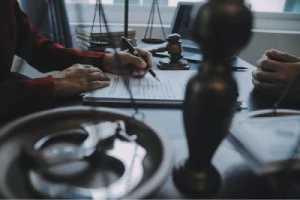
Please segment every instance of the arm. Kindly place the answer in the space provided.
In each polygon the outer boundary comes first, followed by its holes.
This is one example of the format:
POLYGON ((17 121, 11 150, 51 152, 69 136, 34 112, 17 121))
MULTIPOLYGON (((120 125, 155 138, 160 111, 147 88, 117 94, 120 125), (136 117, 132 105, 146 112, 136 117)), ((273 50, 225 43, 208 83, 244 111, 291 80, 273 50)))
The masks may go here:
POLYGON ((55 101, 55 95, 54 84, 52 76, 47 76, 47 77, 29 80, 5 81, 7 82, 0 83, 0 92, 1 96, 0 101, 0 121, 3 119, 7 119, 13 117, 17 115, 52 107, 55 101))
POLYGON ((24 59, 32 66, 38 70, 42 72, 46 72, 66 69, 74 64, 78 63, 83 64, 89 64, 98 67, 102 70, 102 62, 104 53, 99 52, 85 51, 63 47, 57 43, 50 41, 36 33, 35 29, 26 15, 21 9, 17 1, 15 1, 15 16, 17 23, 17 28, 18 30, 17 37, 16 54, 24 59))
MULTIPOLYGON (((52 76, 37 79, 17 81, 0 81, 0 92, 1 96, 0 101, 0 118, 17 113, 31 112, 36 110, 45 109, 55 105, 55 99, 58 98, 73 96, 88 91, 108 86, 109 81, 99 68, 102 68, 107 72, 120 73, 117 63, 116 55, 108 54, 105 57, 103 53, 95 52, 85 52, 72 49, 67 49, 56 43, 51 42, 40 36, 36 35, 33 27, 25 14, 21 11, 17 2, 15 0, 15 16, 17 23, 17 35, 16 54, 23 58, 37 69, 43 72, 55 70, 63 70, 52 76), (89 63, 94 66, 87 65, 73 64, 74 63, 81 63, 85 61, 86 55, 89 59, 89 63), (98 68, 92 67, 97 66, 98 68)), ((135 75, 142 75, 145 71, 146 63, 141 59, 125 52, 120 52, 120 58, 122 67, 126 66, 129 62, 135 64, 138 68, 132 72, 135 75)), ((152 66, 151 54, 145 51, 139 50, 141 54, 146 57, 150 66, 152 66)))
MULTIPOLYGON (((75 84, 65 84, 66 81, 71 79, 81 72, 87 70, 83 70, 78 67, 68 71, 66 79, 63 75, 67 73, 65 72, 61 74, 34 79, 22 80, 10 79, 5 72, 0 75, 0 118, 1 120, 10 118, 22 114, 50 108, 54 106, 58 97, 63 95, 64 89, 69 92, 73 92, 77 94, 81 92, 85 89, 91 89, 96 88, 95 86, 101 85, 96 82, 90 86, 85 78, 86 73, 80 73, 79 80, 75 80, 71 83, 78 82, 79 86, 75 84)), ((16 26, 12 25, 17 28, 10 31, 16 31, 16 48, 15 53, 25 59, 38 70, 43 72, 63 69, 71 66, 70 63, 83 61, 83 52, 70 49, 66 49, 55 43, 51 42, 40 36, 36 35, 34 29, 26 15, 21 11, 17 2, 12 0, 11 2, 13 6, 9 16, 16 24, 16 26)), ((99 66, 102 61, 102 53, 92 52, 86 54, 91 58, 92 63, 99 66)), ((95 73, 90 79, 94 81, 93 77, 99 79, 99 75, 95 73)), ((6 66, 5 57, 4 60, 3 70, 6 66)), ((10 9, 9 5, 6 9, 10 9)))
POLYGON ((56 103, 56 99, 69 97, 88 91, 108 86, 109 84, 109 78, 98 68, 88 65, 76 64, 54 75, 36 79, 16 80, 16 78, 20 79, 20 77, 7 77, 5 81, 0 81, 0 121, 23 114, 53 107, 56 103))

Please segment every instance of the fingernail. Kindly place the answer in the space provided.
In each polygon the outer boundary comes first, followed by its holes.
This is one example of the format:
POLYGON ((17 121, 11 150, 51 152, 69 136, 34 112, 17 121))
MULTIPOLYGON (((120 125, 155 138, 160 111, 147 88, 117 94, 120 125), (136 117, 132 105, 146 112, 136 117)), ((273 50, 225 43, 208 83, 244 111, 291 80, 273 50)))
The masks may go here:
POLYGON ((147 63, 143 62, 141 62, 140 67, 145 68, 147 65, 147 63))
POLYGON ((144 75, 145 74, 145 70, 139 70, 138 73, 138 75, 144 75))
POLYGON ((140 74, 139 73, 138 71, 133 71, 132 75, 136 76, 140 74))

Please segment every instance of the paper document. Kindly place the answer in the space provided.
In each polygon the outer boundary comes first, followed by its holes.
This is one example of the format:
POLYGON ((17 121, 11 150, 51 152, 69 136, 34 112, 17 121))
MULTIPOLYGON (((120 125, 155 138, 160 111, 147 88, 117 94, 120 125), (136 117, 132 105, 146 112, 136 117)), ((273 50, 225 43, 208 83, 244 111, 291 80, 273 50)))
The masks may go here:
MULTIPOLYGON (((231 132, 232 136, 241 144, 241 148, 245 149, 252 156, 260 166, 257 167, 263 167, 263 165, 272 164, 278 163, 290 159, 294 152, 294 150, 300 137, 300 116, 286 116, 284 117, 263 117, 253 118, 237 121, 232 123, 231 132)), ((265 170, 274 170, 277 168, 269 166, 269 169, 262 169, 265 170)), ((296 157, 300 153, 296 152, 296 157)))
MULTIPOLYGON (((179 70, 175 71, 154 71, 160 79, 160 82, 151 76, 148 72, 145 77, 141 78, 129 78, 129 84, 134 98, 138 101, 153 101, 177 103, 181 103, 183 102, 186 85, 189 79, 192 75, 196 74, 196 70, 179 70)), ((111 79, 109 87, 104 88, 89 92, 83 97, 84 101, 118 101, 120 102, 129 100, 130 96, 123 79, 121 76, 117 75, 107 74, 111 79)))

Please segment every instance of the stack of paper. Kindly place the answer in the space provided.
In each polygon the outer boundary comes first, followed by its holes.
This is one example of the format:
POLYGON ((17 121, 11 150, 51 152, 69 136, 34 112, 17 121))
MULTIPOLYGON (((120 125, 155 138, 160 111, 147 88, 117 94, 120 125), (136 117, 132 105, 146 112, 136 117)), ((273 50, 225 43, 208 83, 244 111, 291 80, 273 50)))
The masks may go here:
MULTIPOLYGON (((107 48, 112 48, 115 44, 116 49, 121 47, 120 40, 123 35, 124 37, 124 28, 122 27, 113 26, 109 26, 109 30, 110 32, 108 34, 106 27, 102 26, 96 26, 92 28, 91 26, 87 26, 83 27, 80 27, 76 28, 76 36, 77 36, 76 40, 81 49, 95 51, 103 51, 107 48)), ((135 45, 136 47, 136 40, 135 36, 136 34, 136 30, 134 29, 129 28, 128 31, 128 38, 134 47, 135 45)))

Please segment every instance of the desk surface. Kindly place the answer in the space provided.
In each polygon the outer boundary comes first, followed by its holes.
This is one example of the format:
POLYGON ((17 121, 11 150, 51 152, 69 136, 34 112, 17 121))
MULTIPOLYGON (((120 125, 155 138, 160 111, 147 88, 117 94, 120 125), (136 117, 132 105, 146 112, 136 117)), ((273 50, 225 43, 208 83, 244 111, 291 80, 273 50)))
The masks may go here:
MULTIPOLYGON (((247 163, 233 147, 230 143, 224 140, 218 149, 213 159, 213 163, 221 174, 222 180, 222 187, 219 196, 221 198, 253 198, 257 197, 262 198, 272 198, 272 194, 271 189, 265 180, 260 179, 254 175, 247 165, 247 163)), ((174 152, 176 155, 176 162, 186 158, 188 154, 183 125, 182 112, 180 109, 170 108, 140 108, 139 110, 145 114, 145 122, 166 134, 172 141, 174 148, 174 152)), ((238 85, 239 99, 243 101, 248 105, 248 109, 246 110, 237 111, 235 115, 244 114, 254 110, 271 108, 273 104, 278 98, 266 95, 254 90, 251 79, 251 73, 256 68, 238 57, 234 64, 238 66, 248 67, 248 70, 244 71, 237 71, 233 73, 238 85)), ((188 198, 178 191, 174 185, 171 174, 163 187, 154 195, 154 198, 170 198, 177 199, 188 198)), ((297 108, 297 102, 286 101, 280 106, 286 108, 297 108)), ((134 110, 130 108, 116 107, 129 115, 133 114, 134 110)), ((198 68, 198 64, 190 63, 191 70, 195 70, 198 68)), ((73 105, 78 105, 78 101, 75 101, 73 105)), ((66 105, 70 105, 69 101, 66 105)))
MULTIPOLYGON (((219 197, 224 198, 253 198, 257 197, 262 198, 271 198, 268 185, 264 183, 264 180, 260 180, 254 176, 251 170, 247 166, 247 164, 237 151, 227 141, 223 141, 222 145, 218 149, 213 159, 213 163, 220 172, 222 179, 222 188, 219 197)), ((187 148, 185 138, 183 125, 182 112, 180 109, 170 108, 140 108, 140 112, 145 113, 145 122, 149 125, 154 127, 167 135, 172 141, 174 148, 174 153, 176 156, 176 162, 187 157, 187 148)), ((233 72, 238 84, 239 100, 243 100, 248 105, 248 109, 239 111, 236 112, 236 116, 254 110, 271 108, 277 98, 263 94, 254 90, 251 80, 251 73, 255 67, 238 58, 234 63, 238 66, 248 67, 249 69, 245 71, 241 71, 233 72)), ((154 198, 177 198, 185 198, 185 196, 178 191, 174 185, 170 175, 164 186, 154 195, 154 198)), ((78 99, 68 100, 60 103, 59 107, 65 106, 82 105, 82 101, 79 97, 78 99)), ((299 106, 296 102, 286 101, 280 107, 297 109, 299 106)), ((131 108, 118 107, 115 109, 118 109, 129 115, 133 114, 134 110, 131 108)), ((191 69, 197 69, 198 65, 196 64, 190 63, 191 69)))

